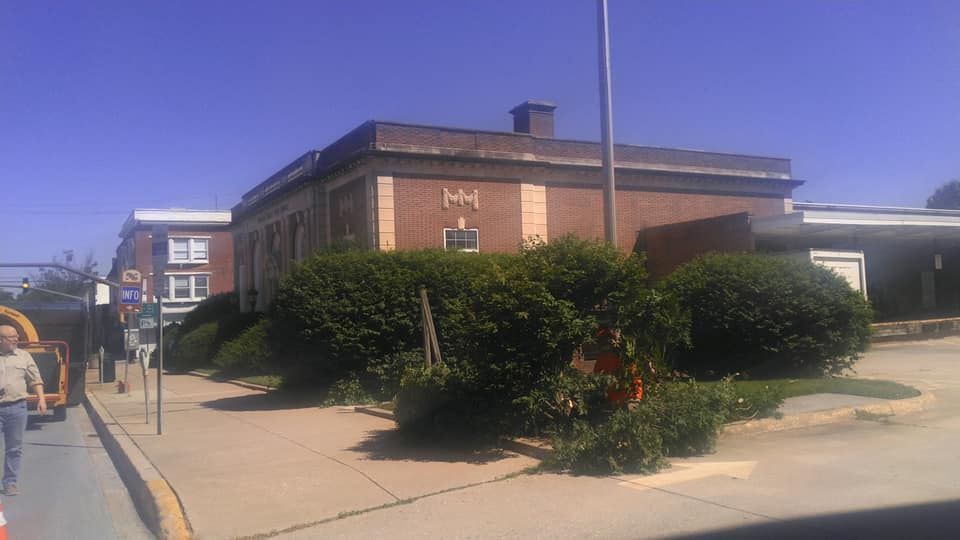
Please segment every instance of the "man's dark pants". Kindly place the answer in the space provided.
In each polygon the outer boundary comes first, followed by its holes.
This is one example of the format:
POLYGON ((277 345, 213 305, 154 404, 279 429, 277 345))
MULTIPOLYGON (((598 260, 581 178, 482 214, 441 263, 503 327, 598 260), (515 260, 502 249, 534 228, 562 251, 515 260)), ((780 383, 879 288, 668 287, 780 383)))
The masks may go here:
POLYGON ((22 446, 28 415, 25 399, 9 404, 0 404, 0 428, 3 434, 5 449, 4 470, 2 480, 2 487, 17 483, 21 460, 22 446))

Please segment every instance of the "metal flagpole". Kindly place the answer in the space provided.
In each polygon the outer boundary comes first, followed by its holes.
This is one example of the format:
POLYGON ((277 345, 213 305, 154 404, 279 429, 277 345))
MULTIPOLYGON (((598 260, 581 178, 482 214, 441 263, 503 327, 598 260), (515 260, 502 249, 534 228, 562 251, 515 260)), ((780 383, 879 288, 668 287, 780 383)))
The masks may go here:
POLYGON ((162 408, 162 384, 163 362, 163 308, 162 293, 157 295, 158 338, 157 361, 157 411, 156 415, 157 435, 161 435, 163 423, 162 408))
POLYGON ((604 179, 604 224, 606 241, 616 246, 617 242, 615 196, 615 181, 613 135, 612 106, 611 75, 609 45, 607 0, 598 0, 598 17, 600 69, 602 166, 604 179))

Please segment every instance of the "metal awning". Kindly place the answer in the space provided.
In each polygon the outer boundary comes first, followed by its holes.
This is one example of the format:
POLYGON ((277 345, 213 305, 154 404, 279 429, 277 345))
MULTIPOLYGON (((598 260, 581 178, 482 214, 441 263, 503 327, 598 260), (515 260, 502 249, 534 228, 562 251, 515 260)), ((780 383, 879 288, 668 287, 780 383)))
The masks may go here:
POLYGON ((960 239, 960 210, 945 210, 814 203, 794 203, 794 211, 783 215, 755 218, 751 222, 752 231, 759 237, 797 237, 830 239, 855 237, 862 240, 960 239))

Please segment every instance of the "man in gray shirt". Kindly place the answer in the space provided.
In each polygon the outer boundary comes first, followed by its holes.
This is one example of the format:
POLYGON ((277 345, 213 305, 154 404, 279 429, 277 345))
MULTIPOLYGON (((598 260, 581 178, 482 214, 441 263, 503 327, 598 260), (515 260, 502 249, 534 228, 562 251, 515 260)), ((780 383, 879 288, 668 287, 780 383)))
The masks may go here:
POLYGON ((23 439, 27 421, 26 399, 30 388, 38 397, 37 410, 42 414, 47 410, 43 387, 43 382, 36 364, 31 355, 27 352, 17 348, 19 337, 16 329, 8 325, 0 325, 0 428, 3 434, 5 450, 4 469, 2 478, 3 494, 10 495, 18 495, 17 481, 19 473, 23 439))

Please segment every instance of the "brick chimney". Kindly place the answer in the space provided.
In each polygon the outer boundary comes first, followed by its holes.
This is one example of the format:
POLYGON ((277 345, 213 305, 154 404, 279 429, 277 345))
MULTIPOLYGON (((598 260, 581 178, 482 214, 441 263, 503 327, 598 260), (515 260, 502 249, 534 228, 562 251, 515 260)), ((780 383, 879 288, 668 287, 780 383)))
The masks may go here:
POLYGON ((528 100, 513 108, 510 112, 514 118, 514 132, 519 133, 527 133, 539 137, 550 138, 554 138, 554 111, 557 105, 546 101, 528 100))

